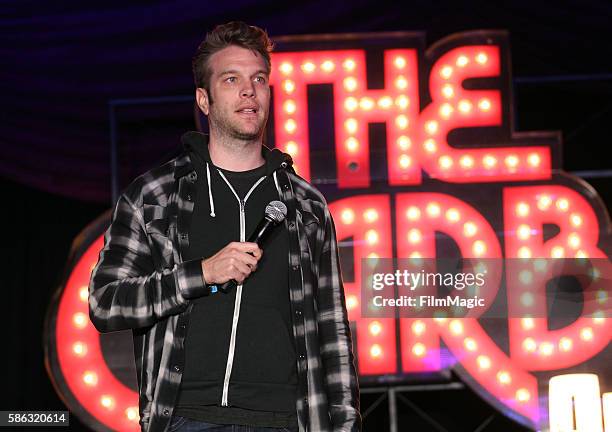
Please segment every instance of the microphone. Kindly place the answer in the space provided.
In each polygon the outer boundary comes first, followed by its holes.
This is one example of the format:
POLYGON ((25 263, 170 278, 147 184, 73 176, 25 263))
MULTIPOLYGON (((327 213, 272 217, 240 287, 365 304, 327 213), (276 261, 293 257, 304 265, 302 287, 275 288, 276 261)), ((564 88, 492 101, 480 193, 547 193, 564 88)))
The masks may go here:
MULTIPOLYGON (((264 241, 271 233, 273 228, 286 219, 287 211, 285 204, 280 201, 276 200, 270 202, 266 207, 264 217, 257 226, 255 230, 247 240, 247 242, 254 242, 261 248, 264 241)), ((238 285, 236 281, 232 279, 224 283, 220 288, 225 294, 232 288, 238 285)))

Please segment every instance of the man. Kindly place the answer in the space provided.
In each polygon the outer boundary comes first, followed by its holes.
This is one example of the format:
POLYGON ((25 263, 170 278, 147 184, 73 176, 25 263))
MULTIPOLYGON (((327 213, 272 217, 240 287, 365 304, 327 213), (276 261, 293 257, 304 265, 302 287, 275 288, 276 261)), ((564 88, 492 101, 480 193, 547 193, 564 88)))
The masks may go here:
POLYGON ((184 154, 136 179, 119 198, 98 264, 91 275, 89 304, 91 321, 101 333, 132 328, 140 394, 140 422, 143 431, 186 430, 234 430, 232 424, 246 427, 240 430, 360 431, 359 396, 333 222, 324 198, 316 189, 294 173, 290 156, 277 150, 268 150, 262 142, 270 105, 270 53, 272 44, 263 30, 236 21, 216 27, 199 47, 193 61, 197 105, 208 118, 210 137, 193 131, 183 136, 184 154), (262 218, 268 202, 280 199, 288 208, 286 220, 266 240, 264 253, 257 244, 245 241, 262 218), (238 285, 226 292, 216 289, 231 279, 238 285))

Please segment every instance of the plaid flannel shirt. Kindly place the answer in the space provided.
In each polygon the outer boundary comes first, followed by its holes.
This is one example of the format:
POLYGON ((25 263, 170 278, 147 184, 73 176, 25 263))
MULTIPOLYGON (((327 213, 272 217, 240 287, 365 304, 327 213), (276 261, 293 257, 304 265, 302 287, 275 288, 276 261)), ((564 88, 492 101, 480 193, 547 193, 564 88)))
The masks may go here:
MULTIPOLYGON (((188 155, 184 153, 175 159, 138 177, 119 198, 113 213, 111 225, 105 233, 104 246, 90 280, 89 316, 98 331, 105 332, 132 329, 139 391, 140 424, 143 431, 165 431, 172 415, 182 376, 185 338, 193 299, 208 294, 203 278, 200 259, 184 261, 181 255, 189 243, 188 234, 194 207, 196 173, 188 155)), ((298 395, 296 407, 300 431, 357 431, 361 429, 358 382, 353 357, 351 337, 345 303, 334 224, 324 197, 311 185, 294 173, 288 157, 274 175, 280 199, 289 207, 285 223, 289 233, 289 251, 288 264, 291 313, 296 350, 298 381, 298 395)))

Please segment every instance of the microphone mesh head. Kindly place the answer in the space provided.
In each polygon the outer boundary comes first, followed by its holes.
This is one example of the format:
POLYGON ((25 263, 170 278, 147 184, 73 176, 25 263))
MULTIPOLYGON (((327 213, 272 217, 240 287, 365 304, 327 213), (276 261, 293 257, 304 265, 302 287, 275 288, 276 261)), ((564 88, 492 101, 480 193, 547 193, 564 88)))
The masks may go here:
POLYGON ((266 207, 265 211, 265 215, 277 223, 282 222, 285 218, 287 213, 287 209, 284 203, 280 201, 276 200, 270 202, 266 207))

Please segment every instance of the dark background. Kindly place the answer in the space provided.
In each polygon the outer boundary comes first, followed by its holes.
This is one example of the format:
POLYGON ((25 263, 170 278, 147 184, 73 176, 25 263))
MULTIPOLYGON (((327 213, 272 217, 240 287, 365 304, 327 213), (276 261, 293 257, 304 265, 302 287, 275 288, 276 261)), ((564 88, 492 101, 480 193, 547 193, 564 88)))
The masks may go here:
MULTIPOLYGON (((70 246, 77 233, 110 206, 109 130, 108 101, 118 99, 193 95, 190 60, 199 42, 215 24, 237 19, 266 28, 271 37, 296 34, 396 31, 426 31, 428 45, 454 32, 479 29, 506 29, 510 35, 515 93, 516 131, 561 130, 563 139, 563 169, 583 177, 594 186, 609 207, 612 202, 608 128, 612 121, 611 3, 603 0, 541 2, 520 0, 505 5, 490 1, 466 2, 311 1, 298 3, 265 1, 207 2, 93 1, 36 2, 28 0, 0 5, 0 186, 2 194, 2 311, 4 336, 2 410, 39 410, 66 409, 53 388, 44 368, 42 337, 43 321, 51 296, 62 280, 70 246)), ((179 102, 153 108, 122 108, 120 155, 122 185, 176 148, 180 132, 195 128, 190 102, 179 102), (146 151, 145 165, 133 162, 146 151)), ((433 415, 447 431, 474 430, 493 413, 490 407, 469 390, 410 394, 410 402, 433 415)), ((414 431, 444 430, 426 423, 400 402, 400 430, 410 425, 414 431)), ((364 423, 365 430, 386 430, 386 403, 382 403, 364 423)), ((497 415, 481 430, 494 431, 524 430, 497 415)), ((376 398, 375 394, 361 397, 364 408, 376 398)), ((85 430, 73 415, 71 430, 85 430)))

